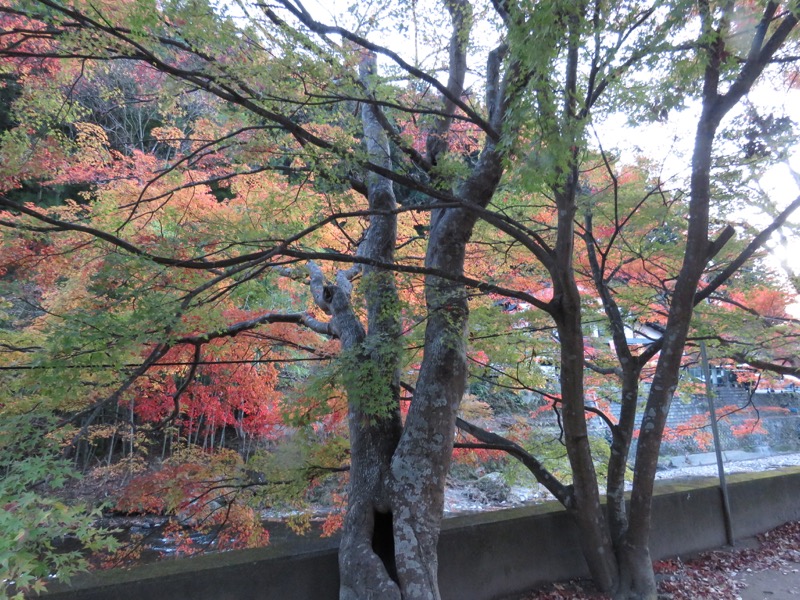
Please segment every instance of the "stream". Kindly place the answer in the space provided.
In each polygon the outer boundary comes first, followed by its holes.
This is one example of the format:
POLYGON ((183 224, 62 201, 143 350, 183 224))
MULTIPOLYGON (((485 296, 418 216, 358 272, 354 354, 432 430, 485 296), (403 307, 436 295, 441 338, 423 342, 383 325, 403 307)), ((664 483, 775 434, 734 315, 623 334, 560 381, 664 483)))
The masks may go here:
MULTIPOLYGON (((508 486, 504 496, 495 496, 480 487, 476 481, 450 483, 446 491, 445 504, 445 518, 457 515, 498 510, 554 500, 545 490, 536 484, 529 486, 508 486)), ((114 516, 101 519, 100 526, 121 529, 120 541, 132 541, 137 536, 143 536, 141 542, 145 547, 136 563, 144 564, 179 556, 173 542, 162 535, 163 528, 168 522, 168 517, 152 516, 114 516)), ((295 533, 286 522, 291 513, 274 510, 265 511, 263 523, 270 535, 270 545, 290 545, 294 548, 302 548, 321 538, 325 509, 317 509, 312 517, 310 530, 303 534, 295 533)), ((728 453, 729 461, 725 463, 726 473, 760 471, 800 465, 800 453, 746 456, 747 453, 728 453)), ((657 478, 661 480, 678 478, 715 476, 717 472, 711 453, 686 456, 673 459, 668 466, 658 472, 657 478)), ((190 537, 203 552, 216 552, 214 534, 191 533, 190 537)))

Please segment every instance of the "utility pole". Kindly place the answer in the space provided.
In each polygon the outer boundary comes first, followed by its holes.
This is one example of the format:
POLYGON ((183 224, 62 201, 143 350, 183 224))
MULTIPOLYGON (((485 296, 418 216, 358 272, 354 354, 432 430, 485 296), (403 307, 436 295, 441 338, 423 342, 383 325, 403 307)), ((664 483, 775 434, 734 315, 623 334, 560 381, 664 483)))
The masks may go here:
POLYGON ((726 480, 714 401, 714 392, 711 380, 709 364, 705 342, 700 340, 700 348, 702 365, 706 387, 706 395, 709 409, 712 432, 716 456, 722 501, 723 515, 727 541, 729 545, 733 546, 735 542, 733 531, 729 498, 726 480))

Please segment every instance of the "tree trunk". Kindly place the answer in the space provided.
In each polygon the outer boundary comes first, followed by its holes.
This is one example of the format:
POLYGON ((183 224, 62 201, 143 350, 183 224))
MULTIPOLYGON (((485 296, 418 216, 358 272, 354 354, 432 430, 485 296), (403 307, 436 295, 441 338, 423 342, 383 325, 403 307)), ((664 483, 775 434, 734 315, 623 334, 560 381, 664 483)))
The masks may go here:
MULTIPOLYGON (((649 536, 651 527, 652 497, 655 475, 661 440, 673 394, 677 386, 684 345, 692 312, 692 300, 697 281, 696 280, 689 293, 682 293, 673 298, 666 330, 668 338, 662 348, 641 424, 634 471, 633 490, 631 496, 629 525, 622 542, 621 585, 619 598, 648 599, 656 597, 656 585, 649 554, 649 536)), ((677 288, 685 281, 686 276, 679 276, 677 288)))
POLYGON ((621 408, 619 421, 612 433, 606 487, 607 512, 610 535, 618 558, 622 560, 620 544, 628 526, 628 519, 625 498, 625 475, 635 421, 636 411, 638 400, 638 388, 640 368, 623 368, 621 386, 621 408))
MULTIPOLYGON (((398 576, 404 600, 439 600, 437 546, 443 509, 445 480, 450 464, 454 438, 456 414, 465 388, 467 375, 466 338, 468 314, 467 295, 464 285, 430 275, 426 277, 426 301, 428 316, 423 359, 417 385, 401 438, 391 464, 391 496, 394 520, 394 545, 398 576)), ((464 209, 442 209, 432 212, 430 233, 425 266, 457 277, 463 274, 466 246, 476 219, 474 214, 464 209)), ((499 156, 492 145, 488 144, 472 174, 459 191, 465 202, 484 207, 493 194, 502 172, 499 156)))
POLYGON ((400 419, 384 419, 379 423, 373 424, 356 411, 350 411, 351 460, 350 483, 348 506, 339 553, 340 583, 340 600, 379 599, 398 600, 402 597, 396 579, 392 526, 392 514, 385 485, 388 477, 388 465, 400 432, 400 419))
POLYGON ((564 124, 570 124, 558 135, 571 137, 566 166, 555 168, 558 178, 553 193, 558 214, 556 240, 552 261, 548 267, 553 285, 552 315, 556 323, 560 346, 560 377, 565 443, 572 472, 575 503, 575 515, 580 532, 582 549, 593 579, 602 590, 609 591, 616 587, 618 571, 598 488, 585 415, 584 382, 584 349, 580 293, 576 282, 574 268, 575 233, 574 224, 577 208, 579 129, 573 127, 577 121, 578 79, 580 52, 580 24, 586 9, 586 2, 575 4, 566 22, 567 46, 565 70, 565 95, 562 114, 555 117, 564 124))
MULTIPOLYGON (((376 599, 401 600, 400 590, 395 580, 391 530, 385 523, 392 521, 386 484, 388 479, 390 461, 398 440, 401 428, 396 398, 392 396, 391 381, 386 381, 388 412, 384 414, 367 414, 354 399, 359 398, 360 390, 348 388, 351 461, 348 506, 339 554, 340 576, 340 596, 341 600, 376 599)), ((360 321, 353 312, 348 295, 339 286, 326 286, 321 304, 330 313, 344 352, 358 352, 366 363, 372 358, 363 351, 366 335, 360 321)))
MULTIPOLYGON (((709 249, 708 237, 711 158, 714 136, 722 115, 719 109, 718 94, 720 57, 713 53, 706 70, 703 94, 703 110, 698 123, 692 160, 690 212, 683 262, 672 295, 661 350, 642 419, 635 463, 629 525, 622 542, 623 561, 619 598, 648 600, 657 596, 655 581, 649 554, 649 539, 651 524, 653 487, 662 437, 672 399, 678 384, 685 343, 692 318, 695 294, 706 263, 709 249)), ((709 20, 703 24, 710 32, 709 20)))
POLYGON ((701 175, 697 171, 697 147, 704 145, 710 162, 710 141, 706 127, 702 123, 698 129, 698 143, 696 147, 692 185, 691 214, 683 265, 674 289, 664 336, 664 340, 642 419, 635 463, 629 525, 622 543, 623 561, 621 579, 624 584, 620 589, 620 598, 643 599, 656 598, 655 580, 647 551, 651 526, 651 503, 660 445, 672 398, 678 383, 684 348, 692 316, 694 295, 705 264, 708 245, 708 190, 707 171, 704 189, 701 175), (646 555, 649 573, 646 577, 642 555, 646 555))
MULTIPOLYGON (((363 381, 354 381, 348 390, 349 405, 348 418, 350 437, 351 463, 347 513, 339 553, 341 600, 379 599, 398 600, 402 597, 397 581, 392 528, 392 510, 387 486, 390 473, 390 463, 400 437, 402 428, 399 411, 399 340, 401 333, 399 305, 393 273, 365 266, 363 287, 367 310, 368 334, 347 344, 343 338, 343 350, 358 352, 358 362, 368 366, 369 380, 368 393, 379 391, 380 397, 364 399, 363 381)), ((395 213, 396 203, 391 181, 370 173, 367 178, 367 192, 371 214, 369 229, 359 249, 361 255, 388 264, 393 264, 397 225, 395 213)), ((372 162, 391 170, 387 135, 378 122, 377 107, 364 102, 361 112, 366 150, 372 162)), ((375 54, 363 52, 358 73, 364 86, 369 91, 376 66, 375 54)), ((348 313, 341 318, 358 322, 348 303, 348 313)))
POLYGON ((583 369, 583 356, 584 352, 578 292, 573 278, 565 291, 562 287, 562 309, 556 318, 557 327, 561 349, 561 373, 560 378, 565 442, 572 470, 575 505, 575 516, 580 532, 582 550, 594 582, 604 591, 612 590, 616 586, 617 568, 608 532, 604 511, 601 505, 589 440, 584 408, 583 369))
POLYGON ((583 371, 584 367, 584 347, 580 296, 573 267, 574 245, 574 229, 573 220, 576 210, 575 196, 577 173, 574 167, 566 174, 563 189, 554 191, 559 215, 555 257, 550 272, 554 287, 554 309, 552 313, 556 323, 560 346, 560 381, 565 442, 572 471, 575 503, 575 517, 580 530, 582 550, 593 579, 602 590, 609 591, 616 587, 617 567, 600 498, 589 440, 585 411, 583 371))
POLYGON ((623 541, 618 550, 618 557, 620 572, 619 586, 614 600, 656 600, 658 596, 651 556, 649 550, 649 542, 639 546, 623 541))
POLYGON ((634 357, 628 345, 624 322, 618 305, 608 285, 605 264, 601 264, 596 253, 593 226, 593 216, 590 210, 586 211, 584 222, 585 237, 584 241, 594 284, 601 301, 611 329, 614 349, 620 367, 614 370, 620 381, 621 393, 621 409, 619 421, 611 430, 610 454, 606 484, 607 517, 610 536, 618 561, 622 562, 621 542, 628 525, 627 512, 625 500, 625 476, 638 403, 638 385, 643 362, 639 357, 634 357))
MULTIPOLYGON (((466 364, 465 337, 468 312, 464 287, 436 278, 429 278, 427 285, 428 305, 431 310, 425 335, 425 352, 417 386, 399 446, 392 462, 392 505, 394 509, 394 529, 398 576, 402 587, 404 600, 432 600, 440 598, 437 579, 438 573, 437 545, 443 506, 445 480, 449 467, 453 444, 456 412, 465 388, 467 369, 466 364)), ((442 252, 428 252, 433 258, 442 252)), ((446 252, 458 261, 458 256, 446 252)))

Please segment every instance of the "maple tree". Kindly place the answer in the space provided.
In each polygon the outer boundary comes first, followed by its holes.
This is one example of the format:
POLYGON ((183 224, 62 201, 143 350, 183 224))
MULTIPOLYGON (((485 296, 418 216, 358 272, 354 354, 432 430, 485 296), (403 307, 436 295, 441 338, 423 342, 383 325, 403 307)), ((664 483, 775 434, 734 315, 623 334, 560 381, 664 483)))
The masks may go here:
POLYGON ((64 441, 53 433, 40 416, 4 414, 3 424, 0 428, 0 504, 3 508, 3 515, 0 521, 0 560, 2 579, 1 597, 21 599, 31 592, 40 593, 50 581, 52 573, 57 571, 62 580, 68 582, 72 575, 89 565, 84 550, 92 552, 112 552, 120 545, 110 530, 93 526, 100 513, 100 508, 81 505, 67 505, 53 493, 42 493, 37 489, 47 482, 51 490, 58 490, 76 475, 73 465, 61 456, 59 444, 64 441), (81 548, 64 544, 68 540, 74 540, 81 548))
MULTIPOLYGON (((2 139, 3 264, 36 288, 38 310, 4 343, 9 389, 20 398, 12 410, 48 409, 74 425, 73 439, 127 444, 128 453, 148 442, 135 431, 143 421, 160 426, 164 448, 184 442, 214 448, 227 435, 267 439, 287 423, 339 436, 346 414, 349 433, 349 495, 340 554, 341 597, 437 598, 436 543, 458 409, 471 367, 490 370, 545 347, 559 383, 550 395, 561 411, 573 484, 561 484, 529 453, 462 420, 458 426, 519 456, 573 513, 582 531, 587 562, 599 586, 625 598, 653 597, 655 587, 647 547, 649 504, 658 450, 697 302, 711 297, 785 222, 796 202, 762 231, 742 233, 742 249, 728 246, 734 231, 709 224, 712 143, 721 120, 783 51, 797 23, 797 3, 764 6, 671 2, 651 6, 545 2, 530 4, 449 0, 426 12, 416 32, 429 38, 436 67, 417 63, 371 40, 398 22, 417 22, 417 3, 352 12, 353 28, 319 22, 297 2, 239 6, 249 23, 197 3, 112 3, 96 6, 45 1, 0 3, 2 70, 15 73, 23 94, 14 101, 16 123, 2 139), (645 170, 622 175, 602 147, 589 157, 588 125, 614 110, 660 117, 695 95, 703 104, 687 202, 645 170), (586 418, 603 411, 587 405, 591 372, 619 377, 623 414, 611 427, 607 518, 602 507, 586 418), (631 515, 621 499, 644 371, 651 382, 639 437, 631 515), (43 191, 65 184, 83 186, 71 201, 50 208, 23 201, 18 191, 33 181, 43 191), (583 326, 599 314, 614 341, 611 355, 587 342, 583 326), (629 345, 625 328, 636 323, 662 326, 662 337, 629 345), (479 54, 485 62, 481 100, 467 86, 467 67, 479 54), (753 42, 741 58, 724 46, 731 30, 753 42), (312 379, 307 393, 287 394, 294 368, 312 379), (495 301, 527 302, 532 308, 524 317, 500 311, 495 301), (327 360, 338 359, 326 368, 292 367, 302 357, 327 360), (121 409, 130 416, 128 430, 104 427, 121 409), (472 334, 468 340, 469 289, 475 289, 472 334), (635 76, 644 66, 654 74, 651 86, 635 76), (557 333, 540 347, 529 333, 557 333), (682 28, 695 21, 702 25, 699 36, 682 28), (401 401, 401 389, 414 389, 410 404, 401 401), (478 42, 496 37, 494 49, 478 42), (483 25, 501 33, 486 37, 483 25)), ((542 371, 533 362, 513 375, 525 388, 543 380, 542 371)), ((749 156, 762 158, 759 134, 747 134, 749 156)), ((333 452, 324 468, 341 469, 345 453, 333 452)))
MULTIPOLYGON (((677 244, 674 232, 682 230, 686 206, 672 200, 675 190, 667 190, 658 180, 645 184, 641 171, 631 170, 620 173, 613 168, 605 184, 599 184, 595 175, 591 185, 584 184, 585 196, 580 205, 585 212, 585 223, 576 235, 585 245, 585 253, 576 262, 576 280, 584 301, 583 314, 587 328, 583 330, 581 355, 586 368, 584 406, 590 419, 601 409, 610 443, 610 457, 592 450, 596 469, 599 461, 607 460, 604 477, 608 506, 608 523, 615 540, 626 530, 628 517, 624 503, 628 450, 632 441, 639 439, 641 430, 633 423, 641 394, 652 387, 657 368, 656 358, 663 340, 669 306, 670 279, 678 269, 680 257, 670 254, 677 244), (617 419, 597 395, 618 401, 622 409, 617 419), (605 330, 600 336, 587 332, 588 327, 605 330), (603 196, 613 198, 613 203, 603 204, 603 196)), ((794 337, 787 333, 796 323, 781 312, 771 319, 753 308, 733 311, 729 299, 738 295, 736 278, 727 280, 728 286, 719 286, 718 273, 725 273, 731 263, 751 253, 756 246, 733 241, 703 275, 701 296, 712 298, 712 303, 702 305, 689 336, 690 349, 697 340, 715 340, 719 357, 732 356, 734 346, 750 347, 757 338, 780 340, 790 346, 794 337), (763 326, 772 327, 774 337, 763 336, 763 326), (744 323, 761 331, 745 335, 744 323)), ((524 462, 546 488, 571 511, 575 501, 570 489, 557 482, 555 477, 522 448, 469 423, 460 424, 465 431, 497 448, 505 447, 524 462)), ((707 417, 703 415, 675 430, 665 429, 661 437, 665 442, 689 435, 702 448, 710 442, 707 417)), ((757 413, 730 429, 737 436, 756 432, 759 423, 757 413)), ((589 163, 582 172, 590 176, 611 166, 599 158, 597 163, 589 163)), ((557 385, 552 392, 553 408, 560 408, 566 400, 557 385)), ((770 297, 791 298, 791 293, 776 287, 769 292, 770 297)), ((743 407, 725 407, 720 413, 725 420, 734 412, 741 414, 743 407)), ((681 354, 684 365, 697 361, 691 351, 681 354)), ((556 220, 553 216, 540 222, 539 231, 556 220)), ((758 288, 753 295, 753 306, 760 304, 758 288)), ((772 272, 762 263, 763 273, 772 272)), ((546 345, 537 347, 540 354, 546 345)), ((522 313, 527 325, 527 313, 522 313)))
MULTIPOLYGON (((675 203, 673 194, 657 181, 652 191, 636 198, 626 197, 622 179, 605 154, 595 165, 582 163, 578 145, 570 145, 561 170, 547 171, 553 176, 561 171, 562 177, 545 182, 558 215, 552 213, 516 237, 549 271, 552 296, 558 303, 534 295, 525 298, 530 304, 550 313, 556 323, 560 348, 560 385, 558 401, 562 409, 566 448, 572 464, 572 485, 569 489, 553 482, 553 477, 533 461, 531 467, 541 482, 575 514, 581 529, 590 570, 601 589, 616 588, 619 597, 650 597, 655 591, 646 540, 649 523, 649 499, 666 418, 677 384, 694 305, 713 294, 795 210, 799 202, 793 202, 765 229, 757 232, 751 243, 721 258, 719 254, 736 231, 718 225, 718 239, 709 241, 711 146, 720 119, 769 61, 761 52, 765 33, 758 31, 750 57, 753 65, 741 71, 732 68, 730 91, 719 92, 724 70, 720 63, 707 68, 704 101, 708 116, 701 116, 693 165, 694 180, 688 187, 689 204, 675 203), (607 483, 608 513, 606 522, 598 501, 597 482, 586 425, 587 396, 583 368, 586 361, 593 363, 597 352, 587 349, 580 314, 592 314, 580 305, 585 296, 601 299, 607 329, 613 340, 616 365, 596 370, 619 378, 622 412, 618 422, 608 421, 612 439, 607 483), (628 451, 633 438, 642 371, 655 358, 638 440, 631 509, 627 512, 623 494, 628 451), (605 171, 609 174, 604 188, 610 197, 605 210, 597 201, 603 197, 581 174, 605 171), (629 343, 626 329, 656 324, 658 333, 643 343, 629 343), (650 204, 664 214, 650 212, 637 228, 637 220, 650 204), (573 252, 574 234, 586 249, 578 255, 573 252), (688 247, 676 242, 683 237, 691 241, 688 247), (670 247, 679 249, 680 255, 664 251, 670 247), (691 226, 699 222, 702 234, 691 226)), ((579 97, 573 97, 560 121, 554 110, 549 122, 563 125, 557 134, 570 140, 570 124, 578 128, 595 101, 592 77, 579 97)), ((710 10, 706 14, 707 34, 722 40, 729 21, 710 10)), ((575 54, 564 58, 570 68, 563 86, 578 85, 581 46, 576 43, 575 54)), ((465 423, 464 429, 484 440, 502 447, 502 441, 465 423)), ((787 12, 784 28, 778 28, 778 37, 787 34, 795 25, 795 16, 787 12)), ((778 7, 769 5, 763 23, 769 23, 778 7)), ((763 52, 771 52, 774 47, 765 43, 763 52)), ((589 54, 588 64, 596 67, 589 54)))

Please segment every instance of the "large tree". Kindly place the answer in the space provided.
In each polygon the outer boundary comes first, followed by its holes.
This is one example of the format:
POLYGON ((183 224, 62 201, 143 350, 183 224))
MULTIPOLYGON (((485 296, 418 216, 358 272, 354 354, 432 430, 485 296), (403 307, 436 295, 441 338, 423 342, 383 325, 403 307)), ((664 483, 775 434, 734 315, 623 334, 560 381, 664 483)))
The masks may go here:
MULTIPOLYGON (((139 195, 122 201, 105 227, 94 220, 87 226, 81 207, 50 212, 3 197, 3 205, 24 220, 9 218, 3 223, 21 232, 67 232, 79 246, 89 237, 147 263, 188 277, 184 294, 160 296, 166 326, 146 325, 139 334, 151 339, 161 335, 141 366, 131 371, 118 388, 81 409, 91 420, 102 408, 119 400, 135 380, 178 345, 193 344, 197 358, 204 343, 273 322, 297 322, 340 339, 342 347, 342 381, 348 393, 352 481, 341 556, 343 598, 438 598, 436 548, 457 408, 466 383, 465 335, 468 310, 463 273, 465 249, 477 216, 469 207, 486 207, 500 179, 502 155, 497 146, 506 105, 501 51, 490 52, 486 101, 480 109, 466 101, 467 52, 474 21, 469 2, 444 3, 451 34, 445 44, 447 83, 357 33, 315 21, 298 3, 248 6, 251 27, 242 29, 204 4, 169 4, 160 9, 139 3, 97 8, 46 2, 3 4, 3 55, 31 81, 46 68, 73 82, 69 92, 83 88, 84 67, 116 59, 145 64, 144 73, 166 73, 175 83, 178 97, 191 92, 219 98, 233 107, 242 127, 215 137, 213 126, 195 132, 196 143, 181 141, 177 122, 151 134, 181 154, 174 165, 151 177, 139 195), (305 315, 263 314, 247 321, 219 323, 217 330, 178 336, 195 309, 243 283, 298 259, 328 260, 329 252, 313 245, 313 233, 327 223, 340 228, 349 215, 341 210, 303 221, 300 230, 277 226, 237 241, 234 234, 221 247, 196 239, 201 253, 143 238, 140 217, 162 202, 178 203, 181 188, 207 193, 207 186, 235 178, 274 169, 291 175, 311 172, 315 189, 335 194, 351 187, 367 199, 362 211, 350 211, 349 218, 368 217, 368 227, 360 243, 348 236, 353 254, 336 251, 338 259, 357 263, 355 267, 338 273, 331 284, 314 261, 307 265, 313 300, 332 317, 325 325, 305 315), (396 185, 418 196, 415 206, 431 214, 423 265, 405 267, 425 275, 427 318, 423 357, 412 405, 402 426, 399 409, 399 360, 400 310, 392 271, 397 237, 396 185), (453 122, 473 123, 481 147, 476 161, 464 170, 448 153, 453 122), (381 85, 374 54, 388 55, 396 70, 415 81, 405 99, 401 88, 381 85), (423 149, 402 134, 398 124, 409 116, 422 120, 423 149), (350 280, 357 275, 367 312, 366 329, 357 316, 358 306, 352 302, 350 280), (221 155, 237 144, 244 149, 230 166, 221 155), (204 167, 214 175, 196 183, 191 175, 204 167), (187 173, 177 186, 166 182, 169 173, 187 173), (261 143, 268 149, 258 160, 251 154, 261 143), (414 91, 425 86, 436 90, 427 97, 414 91), (405 158, 395 167, 392 152, 405 158), (45 223, 36 226, 24 216, 45 223)), ((94 159, 74 161, 87 181, 98 184, 115 161, 129 181, 148 169, 131 149, 109 150, 106 132, 76 121, 77 153, 94 159)), ((22 148, 6 145, 10 167, 42 156, 35 137, 39 134, 49 150, 66 157, 70 148, 59 146, 61 123, 47 120, 62 109, 50 104, 42 117, 43 131, 16 130, 22 148)), ((21 178, 66 176, 63 166, 45 162, 33 173, 8 173, 7 190, 21 178)), ((174 396, 176 414, 180 411, 179 398, 195 371, 190 371, 174 396)), ((183 196, 192 219, 196 201, 183 196)), ((55 94, 72 108, 77 98, 55 94)), ((305 194, 294 192, 293 201, 307 201, 305 194)), ((318 204, 304 207, 307 213, 322 210, 318 204)))
MULTIPOLYGON (((536 111, 544 125, 538 139, 547 141, 548 159, 556 165, 544 172, 540 185, 548 190, 552 208, 524 228, 520 216, 509 232, 537 258, 549 276, 552 301, 531 296, 528 301, 553 317, 560 346, 559 397, 566 447, 572 467, 572 485, 566 488, 517 445, 507 445, 575 516, 582 533, 585 555, 595 581, 621 598, 655 597, 656 590, 648 548, 651 498, 660 445, 671 401, 678 385, 695 306, 718 292, 800 205, 800 198, 773 212, 764 228, 744 232, 736 248, 720 253, 736 232, 725 220, 730 209, 730 189, 739 186, 734 197, 747 204, 748 187, 762 174, 750 159, 750 178, 731 180, 747 137, 732 127, 724 135, 736 148, 714 146, 722 123, 771 66, 779 73, 790 58, 782 55, 797 24, 797 4, 763 6, 697 4, 672 5, 673 12, 652 20, 670 33, 646 46, 628 48, 622 41, 647 24, 650 12, 639 13, 616 39, 629 53, 629 61, 646 56, 656 87, 638 86, 637 92, 657 93, 635 115, 665 120, 673 107, 699 102, 690 177, 686 187, 654 179, 635 197, 637 186, 624 182, 610 155, 586 156, 585 128, 606 89, 604 51, 609 41, 589 25, 600 19, 600 7, 575 6, 559 64, 564 69, 537 73, 529 86, 536 92, 536 111), (586 403, 584 367, 615 377, 620 393, 621 415, 616 423, 606 414, 611 433, 611 448, 606 485, 607 511, 601 509, 586 416, 597 411, 586 403), (587 303, 599 299, 617 364, 598 365, 586 351, 584 315, 596 313, 587 303), (634 433, 638 434, 630 509, 625 505, 625 473, 634 433), (677 45, 673 19, 699 23, 699 35, 677 45), (645 343, 629 333, 653 323, 661 333, 645 343), (651 366, 646 404, 639 407, 639 392, 645 367, 651 366), (686 90, 682 96, 673 96, 667 86, 686 90), (561 105, 549 97, 557 89, 561 105), (642 408, 642 417, 637 432, 637 411, 642 408)), ((461 428, 495 447, 503 447, 503 440, 462 421, 461 428)), ((626 100, 615 95, 622 109, 626 100)))
MULTIPOLYGON (((4 26, 0 56, 38 91, 17 104, 30 122, 6 137, 2 205, 12 214, 1 223, 28 236, 67 234, 76 248, 92 240, 99 248, 161 275, 169 291, 149 302, 161 325, 134 329, 133 340, 153 343, 143 365, 129 371, 117 388, 81 409, 89 417, 117 399, 177 344, 199 348, 208 341, 275 322, 293 322, 341 340, 342 382, 347 393, 352 467, 348 510, 340 557, 342 598, 438 598, 436 548, 457 412, 467 378, 468 287, 529 302, 553 320, 559 338, 560 398, 573 486, 550 485, 578 519, 589 568, 600 586, 632 599, 655 595, 647 543, 655 462, 703 271, 730 234, 709 242, 713 142, 720 123, 779 54, 797 22, 797 5, 672 2, 637 3, 445 1, 432 7, 403 2, 363 13, 357 5, 337 25, 315 17, 299 2, 241 3, 229 17, 202 2, 84 4, 43 0, 0 3, 4 26), (601 247, 581 200, 581 161, 594 115, 616 109, 639 115, 642 104, 679 86, 699 90, 703 108, 696 135, 686 236, 677 282, 667 287, 665 335, 636 358, 627 350, 607 271, 592 253, 601 247), (65 108, 91 112, 101 106, 77 99, 86 72, 114 61, 139 65, 146 76, 163 76, 169 99, 196 96, 217 103, 225 118, 182 134, 180 117, 150 133, 162 146, 150 164, 132 148, 107 149, 108 139, 74 115, 72 129, 63 127, 65 108), (613 437, 610 519, 603 513, 586 423, 582 298, 576 275, 576 222, 581 221, 594 282, 611 323, 622 368, 624 415, 613 437), (185 322, 246 282, 279 275, 302 276, 286 264, 304 260, 314 302, 332 317, 328 324, 301 313, 266 313, 242 322, 217 314, 207 332, 186 331, 185 322), (229 206, 246 213, 254 177, 268 170, 286 175, 270 181, 279 199, 273 222, 255 217, 213 240, 193 232, 176 248, 176 225, 144 228, 161 208, 177 202, 178 212, 200 210, 194 191, 208 200, 230 181, 240 203, 229 206), (465 273, 466 252, 478 218, 502 232, 544 268, 553 295, 546 300, 483 273, 465 273), (60 179, 80 176, 69 166, 71 143, 82 152, 81 181, 114 190, 119 202, 90 221, 80 204, 51 212, 15 201, 7 192, 25 178, 60 179), (402 310, 396 283, 400 273, 424 275, 425 332, 415 391, 404 423, 400 416, 402 310), (641 430, 630 518, 622 514, 622 476, 633 433, 638 377, 645 360, 661 351, 641 430), (491 206, 505 175, 509 190, 535 194, 553 213, 550 238, 520 209, 491 206), (421 212, 430 217, 419 229, 425 255, 421 264, 412 253, 398 259, 398 216, 421 212), (735 35, 752 40, 742 57, 726 46, 733 9, 760 15, 735 35), (330 252, 318 234, 324 227, 338 231, 340 244, 330 252), (395 36, 408 30, 413 23, 414 57, 395 36), (349 228, 359 217, 369 220, 360 240, 349 228), (652 69, 654 86, 636 76, 645 66, 652 69), (626 84, 641 86, 643 95, 625 95, 626 84), (333 260, 342 267, 335 272, 320 263, 333 260), (426 49, 433 53, 429 64, 417 57, 426 49), (304 202, 301 220, 288 216, 304 202), (696 21, 701 33, 686 42, 696 21)), ((171 103, 179 117, 188 103, 171 103)), ((176 411, 182 388, 174 392, 176 411)))

